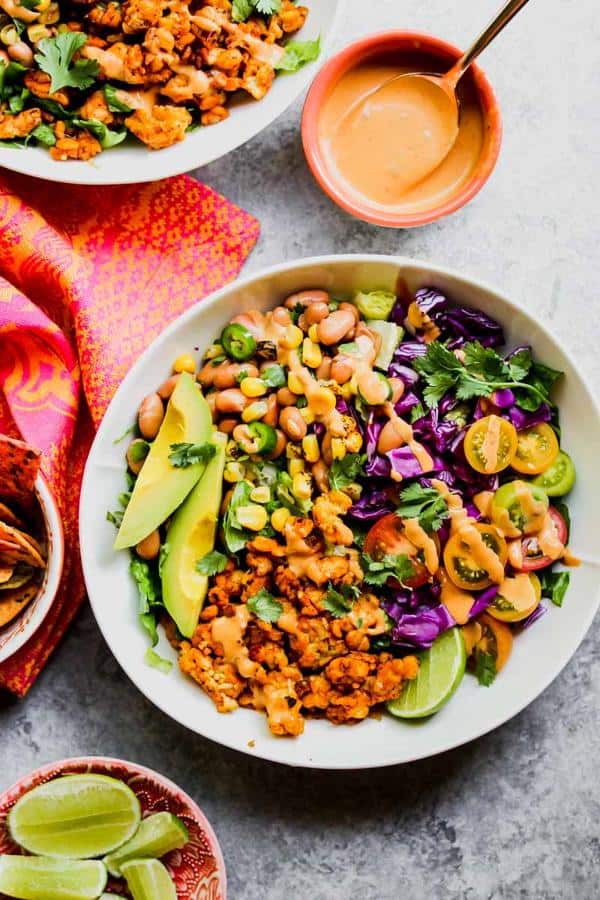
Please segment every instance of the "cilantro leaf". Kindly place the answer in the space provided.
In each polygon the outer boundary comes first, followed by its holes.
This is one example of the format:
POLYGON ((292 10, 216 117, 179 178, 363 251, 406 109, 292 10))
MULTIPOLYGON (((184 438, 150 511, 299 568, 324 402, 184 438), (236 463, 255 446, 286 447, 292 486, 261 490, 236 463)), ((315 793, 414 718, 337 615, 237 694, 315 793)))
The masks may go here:
POLYGON ((341 491, 357 480, 357 478, 363 474, 363 470, 366 459, 366 455, 362 454, 346 454, 345 458, 334 460, 329 471, 329 482, 331 490, 336 490, 341 491))
POLYGON ((251 485, 246 481, 240 481, 236 485, 226 510, 223 522, 223 527, 224 539, 226 547, 231 554, 237 553, 245 548, 246 544, 250 539, 251 533, 240 525, 237 519, 236 511, 238 506, 245 505, 250 502, 251 485))
POLYGON ((541 582, 542 596, 551 600, 554 605, 561 607, 563 604, 564 597, 570 583, 570 573, 567 571, 553 572, 545 569, 544 571, 537 573, 541 582))
POLYGON ((400 495, 400 503, 396 511, 397 515, 406 518, 417 518, 422 528, 429 533, 433 531, 438 531, 449 514, 446 499, 433 487, 422 487, 418 482, 414 483, 403 489, 400 495))
POLYGON ((283 612, 283 605, 273 597, 271 593, 262 587, 257 593, 247 599, 247 606, 250 611, 260 619, 268 623, 274 623, 279 619, 283 612))
POLYGON ((54 93, 64 87, 83 89, 90 87, 99 73, 100 69, 98 62, 92 59, 80 59, 72 64, 73 56, 87 43, 87 36, 80 32, 65 31, 52 38, 45 38, 39 42, 35 59, 41 70, 51 76, 50 93, 54 93))
POLYGON ((144 613, 148 611, 151 606, 161 602, 160 591, 153 573, 148 562, 135 557, 130 561, 130 572, 137 585, 140 599, 139 612, 144 613))
POLYGON ((273 15, 279 12, 281 8, 281 0, 254 0, 254 4, 257 12, 263 15, 268 16, 273 15))
POLYGON ((113 444, 116 445, 122 442, 128 435, 132 433, 136 430, 136 426, 132 425, 124 431, 122 435, 117 438, 113 440, 113 444))
POLYGON ((474 673, 478 680, 480 685, 488 687, 491 686, 495 679, 497 674, 495 660, 492 654, 481 651, 476 654, 474 673))
POLYGON ((391 578, 398 580, 402 585, 414 575, 414 568, 412 562, 406 554, 393 555, 387 554, 380 560, 375 560, 367 554, 361 554, 361 564, 364 574, 364 583, 373 586, 382 586, 391 578))
POLYGON ((178 468, 185 468, 200 463, 206 464, 216 454, 216 448, 213 443, 207 442, 202 444, 194 443, 182 442, 169 445, 172 452, 167 456, 172 466, 178 468))
POLYGON ((301 41, 289 41, 285 47, 285 52, 282 58, 274 66, 275 70, 291 72, 295 72, 307 63, 316 60, 320 54, 321 46, 321 41, 320 36, 313 40, 301 41))
POLYGON ((224 554, 216 550, 213 550, 200 559, 196 564, 196 569, 199 573, 207 576, 211 576, 223 572, 226 567, 229 558, 224 554))
POLYGON ((527 377, 532 365, 532 359, 531 350, 527 347, 522 347, 507 360, 507 364, 512 378, 516 381, 522 381, 527 377))
POLYGON ((124 511, 122 510, 110 511, 110 510, 106 512, 106 520, 112 524, 117 528, 120 528, 123 519, 124 511))
POLYGON ((124 113, 130 113, 134 110, 121 100, 118 95, 118 89, 109 84, 105 84, 103 89, 106 101, 108 107, 111 112, 124 113))
POLYGON ((232 18, 234 22, 243 22, 247 20, 253 11, 254 5, 252 0, 233 0, 232 11, 232 18))
POLYGON ((429 344, 427 352, 424 357, 416 358, 413 362, 413 367, 423 378, 427 385, 424 392, 424 399, 429 408, 435 407, 446 393, 456 385, 459 379, 462 366, 455 355, 439 342, 434 341, 429 344))
POLYGON ((410 412, 410 421, 412 425, 417 421, 422 418, 426 415, 426 411, 422 403, 418 402, 415 406, 413 406, 410 412))
POLYGON ((277 388, 285 386, 287 382, 285 371, 279 364, 273 364, 264 369, 261 375, 261 378, 269 388, 277 388))
POLYGON ((343 589, 351 586, 346 585, 342 586, 341 591, 336 590, 329 582, 328 589, 321 602, 321 607, 328 612, 335 618, 341 618, 346 616, 351 612, 353 604, 353 596, 343 589))
POLYGON ((170 550, 168 542, 166 542, 160 546, 158 562, 158 575, 162 578, 163 569, 170 550))
POLYGON ((156 669, 164 674, 168 674, 171 670, 173 665, 172 661, 162 657, 151 648, 153 647, 148 647, 145 653, 144 658, 145 663, 151 667, 156 669))

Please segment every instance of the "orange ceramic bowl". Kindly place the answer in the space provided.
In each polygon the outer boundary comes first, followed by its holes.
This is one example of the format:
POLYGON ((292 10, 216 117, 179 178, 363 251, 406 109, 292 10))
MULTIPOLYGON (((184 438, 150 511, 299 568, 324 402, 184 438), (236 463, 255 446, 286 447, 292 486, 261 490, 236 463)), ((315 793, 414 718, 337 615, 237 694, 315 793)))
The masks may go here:
POLYGON ((310 169, 321 187, 335 203, 355 217, 382 226, 400 228, 421 226, 437 220, 454 212, 469 202, 479 191, 491 175, 499 154, 502 132, 500 111, 492 86, 480 68, 473 64, 464 78, 470 78, 475 88, 484 119, 485 132, 482 150, 476 167, 472 174, 450 197, 429 209, 408 213, 387 211, 349 195, 345 186, 327 164, 319 136, 319 120, 323 105, 332 88, 347 71, 367 59, 420 54, 440 61, 440 71, 448 70, 463 53, 458 48, 430 35, 415 32, 389 31, 371 35, 354 42, 329 60, 316 77, 307 96, 302 117, 302 137, 305 155, 310 169))

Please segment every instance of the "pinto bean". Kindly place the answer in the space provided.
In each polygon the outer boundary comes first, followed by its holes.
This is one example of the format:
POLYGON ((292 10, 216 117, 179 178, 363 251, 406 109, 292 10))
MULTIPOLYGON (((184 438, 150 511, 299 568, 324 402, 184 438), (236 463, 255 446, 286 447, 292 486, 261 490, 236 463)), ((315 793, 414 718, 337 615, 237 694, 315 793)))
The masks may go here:
POLYGON ((321 493, 325 493, 329 491, 329 487, 328 468, 323 459, 320 459, 312 465, 311 470, 318 488, 321 493))
POLYGON ((148 440, 153 440, 156 436, 162 423, 164 416, 164 408, 162 400, 158 393, 154 393, 146 396, 140 406, 138 413, 138 425, 141 435, 148 440))
POLYGON ((294 406, 297 401, 297 396, 293 393, 286 387, 281 387, 277 392, 277 402, 282 406, 294 406))
POLYGON ((328 346, 339 343, 355 326, 355 320, 353 315, 350 310, 338 309, 332 313, 325 319, 320 322, 317 327, 317 335, 320 342, 328 346))
POLYGON ((223 390, 234 387, 238 384, 237 379, 241 372, 245 371, 248 377, 254 377, 258 376, 258 370, 256 366, 250 363, 241 363, 223 362, 214 369, 214 377, 213 384, 219 390, 223 390))
POLYGON ((271 317, 274 322, 280 325, 288 325, 291 321, 291 317, 289 311, 283 306, 277 306, 272 312, 271 317))
POLYGON ((231 388, 220 392, 217 396, 216 401, 216 409, 223 414, 241 413, 246 406, 251 402, 238 388, 231 388))
POLYGON ((239 424, 238 420, 234 418, 222 418, 218 423, 217 427, 220 432, 227 434, 231 434, 236 426, 239 424))
POLYGON ((266 398, 267 406, 268 406, 267 413, 262 417, 262 421, 266 424, 274 428, 277 424, 279 416, 279 406, 276 394, 271 394, 266 398))
POLYGON ((170 398, 180 377, 180 374, 174 374, 167 379, 159 388, 157 392, 162 399, 166 400, 170 398))
POLYGON ((360 320, 360 316, 359 312, 357 308, 354 304, 347 302, 342 302, 337 309, 342 310, 350 311, 354 318, 355 323, 358 324, 360 320))
POLYGON ((274 450, 269 454, 268 459, 276 459, 280 457, 284 452, 287 445, 287 437, 280 429, 276 429, 277 441, 274 450))
POLYGON ((30 69, 33 64, 33 53, 30 47, 23 41, 18 41, 7 48, 8 55, 15 61, 30 69))
POLYGON ((331 376, 332 361, 330 357, 323 356, 321 362, 316 371, 317 378, 323 380, 329 380, 331 376))
POLYGON ((212 365, 212 361, 207 361, 197 374, 197 379, 204 388, 207 388, 213 386, 216 369, 216 367, 212 365))
POLYGON ((291 295, 285 300, 285 306, 289 309, 293 309, 297 305, 307 306, 310 304, 317 302, 329 303, 329 296, 327 292, 315 289, 313 290, 307 290, 298 292, 291 295))
POLYGON ((305 421, 297 407, 287 406, 281 412, 279 418, 279 425, 290 439, 296 442, 302 440, 307 432, 307 425, 305 421))
POLYGON ((331 364, 331 378, 340 385, 346 384, 352 377, 353 373, 353 368, 351 360, 349 358, 342 355, 338 355, 333 360, 331 364))
POLYGON ((327 302, 315 301, 309 305, 303 315, 308 325, 317 324, 321 321, 329 316, 329 308, 327 302))
POLYGON ((151 560, 156 558, 160 551, 160 537, 158 529, 156 529, 136 545, 136 552, 143 560, 151 560))
POLYGON ((126 458, 130 471, 136 475, 140 472, 145 460, 145 455, 141 458, 137 458, 137 453, 134 448, 137 446, 141 448, 142 445, 147 448, 148 446, 145 441, 138 439, 134 439, 129 445, 126 452, 126 458))

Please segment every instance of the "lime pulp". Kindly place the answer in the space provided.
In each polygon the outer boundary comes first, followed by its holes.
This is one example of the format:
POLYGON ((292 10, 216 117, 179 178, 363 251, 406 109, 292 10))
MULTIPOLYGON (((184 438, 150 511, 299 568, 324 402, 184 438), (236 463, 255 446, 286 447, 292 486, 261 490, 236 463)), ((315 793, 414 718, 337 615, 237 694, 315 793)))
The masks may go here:
POLYGON ((176 900, 176 891, 175 886, 165 866, 159 861, 155 859, 142 859, 140 860, 132 860, 123 864, 122 872, 134 900, 176 900))
POLYGON ((141 817, 140 804, 134 792, 120 780, 97 774, 81 774, 64 776, 38 786, 20 798, 10 812, 8 819, 9 830, 14 841, 31 853, 46 856, 77 859, 101 856, 111 852, 130 839, 137 830, 141 817))
POLYGON ((185 825, 175 816, 168 812, 161 812, 143 819, 138 830, 132 838, 113 853, 105 858, 105 862, 111 875, 117 877, 121 876, 121 866, 130 859, 159 858, 173 850, 183 847, 189 840, 189 834, 185 825))
POLYGON ((461 629, 455 627, 445 632, 435 640, 431 648, 421 655, 419 671, 415 679, 409 682, 398 699, 388 702, 387 710, 399 718, 421 718, 434 714, 450 699, 463 678, 466 664, 466 651, 461 629))
POLYGON ((105 865, 101 861, 84 860, 66 860, 51 858, 2 855, 0 859, 0 893, 21 900, 95 900, 106 887, 107 873, 105 865))

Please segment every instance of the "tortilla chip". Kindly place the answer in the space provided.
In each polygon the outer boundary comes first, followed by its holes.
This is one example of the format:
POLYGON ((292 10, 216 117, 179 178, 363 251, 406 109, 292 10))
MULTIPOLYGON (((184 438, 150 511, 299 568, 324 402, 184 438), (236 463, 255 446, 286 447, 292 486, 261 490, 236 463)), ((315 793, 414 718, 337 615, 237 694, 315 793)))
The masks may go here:
POLYGON ((39 568, 45 568, 46 564, 41 552, 42 548, 33 538, 17 529, 0 521, 0 554, 4 560, 12 560, 24 562, 39 568))
POLYGON ((10 581, 13 575, 13 573, 16 567, 13 565, 5 565, 1 564, 0 567, 0 585, 3 585, 10 581))
POLYGON ((0 503, 0 521, 6 522, 8 524, 19 528, 23 528, 23 523, 17 516, 10 507, 1 502, 0 503))
POLYGON ((3 627, 16 618, 23 610, 37 595, 39 591, 39 584, 35 583, 29 584, 9 591, 5 591, 0 594, 0 627, 3 627))
POLYGON ((41 453, 24 442, 0 434, 0 496, 6 499, 13 499, 25 505, 30 504, 34 495, 35 483, 40 468, 41 458, 41 453))

